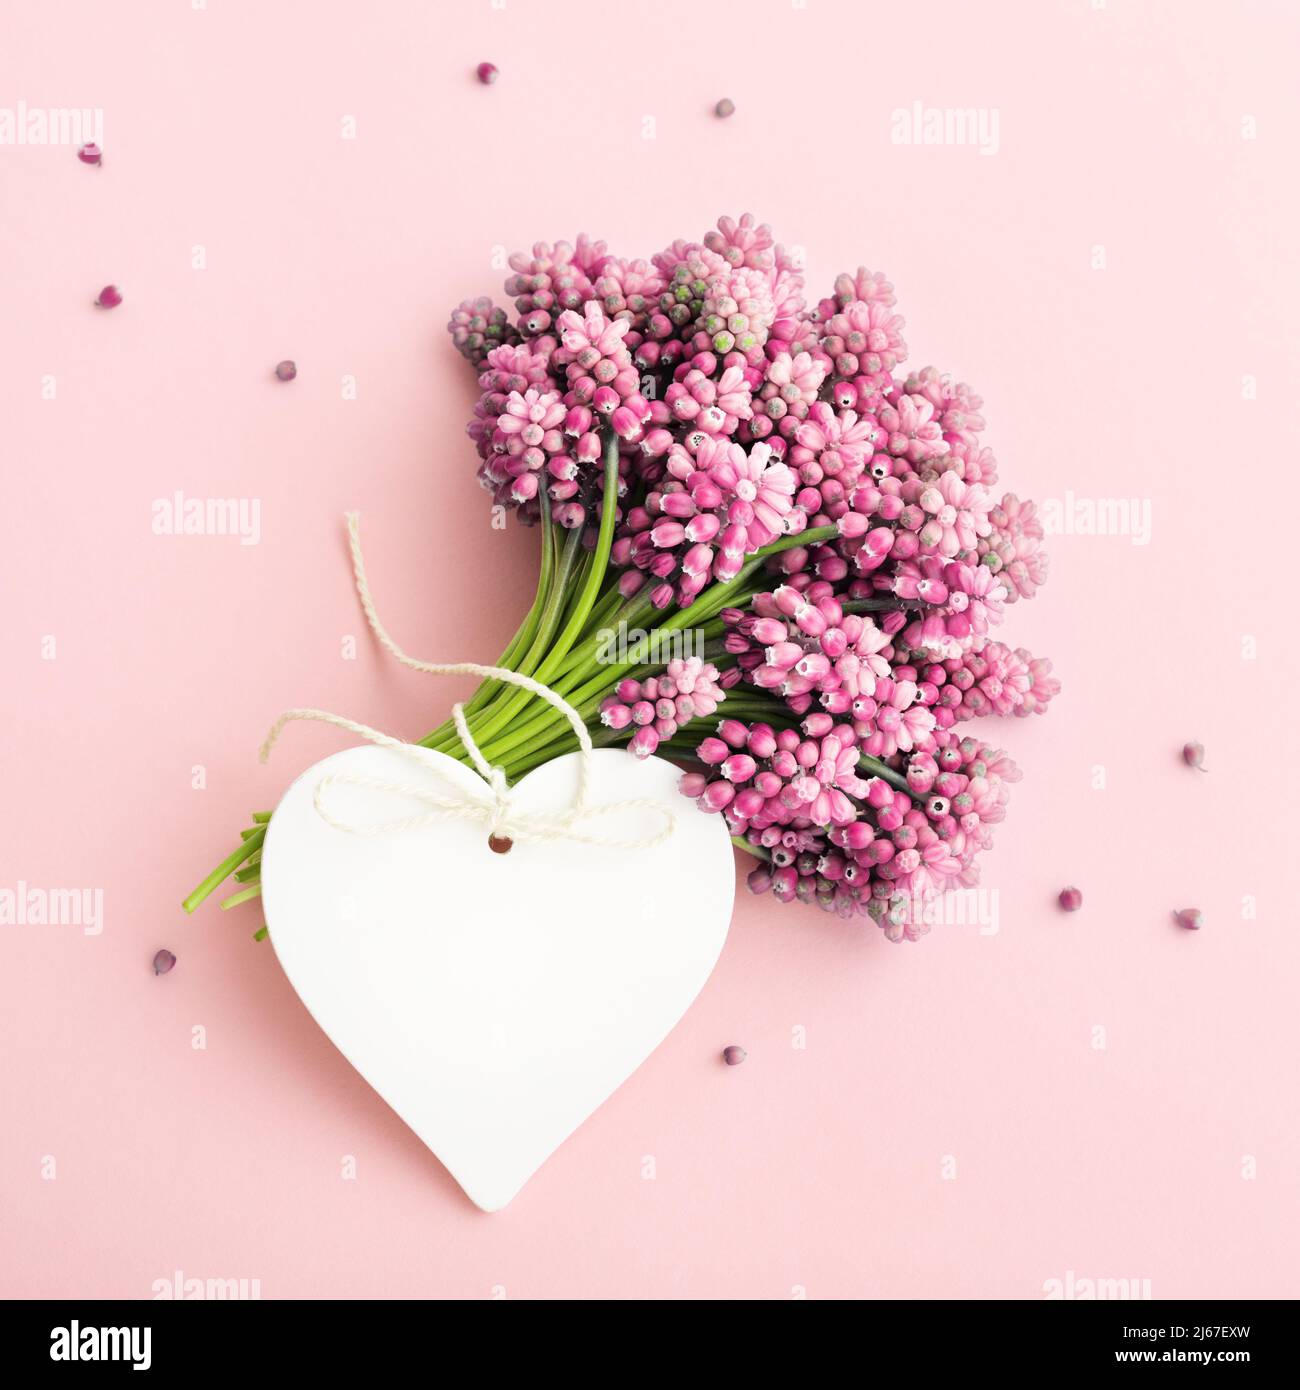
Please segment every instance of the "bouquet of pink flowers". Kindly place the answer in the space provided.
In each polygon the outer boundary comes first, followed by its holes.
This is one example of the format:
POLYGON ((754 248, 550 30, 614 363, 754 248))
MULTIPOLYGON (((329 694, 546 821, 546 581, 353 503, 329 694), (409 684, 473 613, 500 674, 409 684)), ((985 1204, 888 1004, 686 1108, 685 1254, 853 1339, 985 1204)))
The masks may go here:
MULTIPOLYGON (((968 718, 1041 713, 1059 688, 1048 662, 991 636, 1007 605, 1033 596, 1047 572, 1034 503, 995 493, 997 460, 982 442, 982 398, 932 367, 910 371, 892 284, 866 269, 837 277, 831 296, 807 303, 799 263, 751 216, 721 219, 699 242, 679 240, 648 260, 624 260, 584 236, 513 256, 505 290, 514 314, 484 298, 463 302, 448 324, 454 344, 477 372, 481 393, 467 430, 479 454, 478 477, 495 502, 540 532, 540 571, 534 602, 498 664, 550 688, 578 711, 597 745, 624 744, 633 756, 663 755, 684 766, 680 789, 703 811, 724 816, 736 845, 757 860, 750 889, 876 922, 893 941, 924 934, 927 904, 948 888, 972 886, 1018 770, 1008 754, 957 728, 968 718)), ((578 746, 564 716, 535 693, 487 679, 464 707, 482 756, 512 779, 578 746)), ((257 896, 262 814, 234 853, 185 901, 189 911, 232 873, 245 885, 226 904, 257 896)), ((450 722, 420 742, 465 762, 469 758, 450 722)))

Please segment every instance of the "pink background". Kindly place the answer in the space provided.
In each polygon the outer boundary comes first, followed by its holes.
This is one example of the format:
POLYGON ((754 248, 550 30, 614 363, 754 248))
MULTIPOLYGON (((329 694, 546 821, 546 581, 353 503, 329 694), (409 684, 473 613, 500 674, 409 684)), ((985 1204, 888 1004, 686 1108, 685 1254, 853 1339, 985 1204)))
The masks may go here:
POLYGON ((1039 1297, 1050 1278, 1149 1278, 1154 1295, 1300 1295, 1295 893, 1283 807, 1299 770, 1276 702, 1298 677, 1283 515, 1296 506, 1298 7, 1279 3, 936 3, 924 10, 854 3, 474 3, 59 3, 13 0, 0 29, 0 105, 103 107, 106 167, 96 172, 63 147, 0 147, 2 557, 5 728, 0 884, 103 887, 106 928, 0 927, 0 1294, 145 1297, 163 1276, 259 1278, 263 1296, 374 1296, 1039 1297), (1048 718, 1008 726, 1004 740, 1026 769, 984 880, 1000 896, 997 934, 954 925, 895 949, 874 929, 744 896, 717 971, 679 1029, 499 1216, 484 1216, 318 1031, 255 931, 258 906, 183 916, 178 901, 300 769, 340 744, 331 732, 297 729, 265 769, 254 752, 278 711, 312 703, 415 737, 440 721, 457 690, 395 668, 364 635, 344 557, 341 512, 363 511, 376 595, 398 640, 425 657, 493 659, 525 606, 536 538, 492 529, 463 430, 475 388, 442 327, 462 296, 500 290, 493 255, 586 229, 635 256, 749 207, 806 250, 812 287, 864 261, 895 279, 916 366, 932 360, 982 391, 1005 487, 1035 496, 1149 500, 1151 544, 1116 536, 1058 536, 1047 589, 1013 611, 1003 633, 1055 658, 1066 689, 1048 718), (152 534, 151 504, 175 493, 261 499, 262 542, 152 534), (998 108, 999 152, 892 145, 890 112, 912 105, 998 108), (1208 777, 1177 761, 1192 736, 1207 744, 1208 777), (1171 907, 1204 909, 1199 935, 1171 926, 1171 907), (1086 895, 1074 917, 1054 907, 1067 881, 1086 895), (108 281, 126 297, 112 314, 90 307, 108 281), (148 967, 160 945, 180 958, 161 980, 148 967), (734 1041, 751 1054, 738 1070, 716 1059, 734 1041), (292 386, 270 376, 282 356, 300 363, 292 386), (503 73, 490 89, 472 77, 484 57, 503 73))

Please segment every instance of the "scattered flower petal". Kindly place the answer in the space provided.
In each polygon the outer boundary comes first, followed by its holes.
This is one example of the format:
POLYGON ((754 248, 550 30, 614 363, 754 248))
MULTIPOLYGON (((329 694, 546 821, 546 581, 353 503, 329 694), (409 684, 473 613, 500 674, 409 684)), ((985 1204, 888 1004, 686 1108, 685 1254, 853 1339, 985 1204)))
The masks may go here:
POLYGON ((1183 761, 1190 767, 1204 771, 1203 762, 1205 751, 1203 745, 1195 741, 1184 744, 1182 751, 1183 761))

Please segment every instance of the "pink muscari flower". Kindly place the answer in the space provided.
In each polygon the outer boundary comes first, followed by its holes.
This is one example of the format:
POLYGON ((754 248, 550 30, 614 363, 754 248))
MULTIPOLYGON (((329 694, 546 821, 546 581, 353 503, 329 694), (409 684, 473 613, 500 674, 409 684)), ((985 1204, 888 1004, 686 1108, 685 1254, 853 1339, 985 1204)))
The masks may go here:
POLYGON ((979 443, 967 444, 959 441, 951 443, 949 453, 930 461, 930 466, 953 471, 969 483, 980 483, 989 488, 997 482, 998 474, 997 460, 992 450, 979 443))
POLYGON ((967 651, 937 667, 926 668, 926 680, 936 687, 936 701, 957 719, 994 715, 1025 714, 1041 711, 1056 692, 1057 684, 1044 672, 1035 672, 1031 667, 1032 657, 1025 649, 1012 650, 1000 642, 977 638, 967 651), (1034 689, 1036 679, 1042 682, 1036 694, 1034 689))
POLYGON ((502 343, 512 341, 519 335, 510 323, 504 310, 493 304, 491 299, 485 296, 463 302, 452 312, 447 328, 458 351, 477 367, 483 362, 492 348, 502 343))
POLYGON ((616 730, 651 727, 657 736, 652 746, 646 738, 628 744, 632 751, 643 755, 653 751, 659 740, 672 738, 680 728, 694 720, 712 716, 726 697, 716 666, 697 656, 670 659, 663 675, 640 681, 626 677, 600 706, 600 721, 608 728, 616 730))
POLYGON ((653 311, 667 284, 660 270, 648 261, 638 259, 629 261, 610 256, 605 258, 594 284, 595 293, 605 313, 612 318, 626 318, 634 325, 642 325, 653 311))
POLYGON ((841 274, 835 281, 835 298, 838 308, 843 310, 855 301, 862 301, 871 304, 879 304, 886 308, 891 308, 897 302, 894 288, 885 275, 879 272, 872 272, 860 266, 855 275, 841 274))
POLYGON ((780 350, 771 357, 764 372, 763 385, 758 395, 764 402, 779 400, 782 408, 776 418, 781 418, 793 408, 812 406, 827 375, 828 365, 824 359, 815 358, 806 351, 792 356, 788 351, 780 350))
POLYGON ((707 276, 699 323, 700 329, 709 336, 715 351, 727 353, 734 347, 743 352, 753 349, 761 349, 776 318, 776 306, 769 277, 761 270, 725 265, 723 269, 707 276))
POLYGON ((983 401, 971 388, 930 366, 908 377, 903 387, 907 393, 925 398, 932 406, 945 438, 951 447, 959 443, 969 447, 975 445, 986 423, 982 415, 983 401))
POLYGON ((1050 702, 1060 691, 1060 680, 1051 675, 1052 663, 1049 659, 1033 657, 1026 649, 1018 648, 1016 654, 1024 664, 1029 676, 1030 684, 1015 712, 1022 716, 1034 713, 1043 713, 1050 702))
POLYGON ((569 500, 576 491, 576 463, 565 455, 566 440, 560 428, 565 418, 565 410, 558 394, 529 388, 526 392, 510 391, 496 420, 493 438, 493 453, 485 462, 485 477, 508 489, 509 499, 518 503, 529 501, 539 493, 539 473, 545 468, 554 500, 569 500))
POLYGON ((657 730, 651 725, 646 725, 637 728, 628 743, 628 750, 639 759, 644 759, 654 754, 660 742, 660 736, 657 730))
POLYGON ((772 296, 775 318, 770 328, 765 350, 769 355, 782 349, 796 355, 808 351, 813 339, 813 326, 808 315, 805 297, 804 262, 800 248, 787 248, 778 244, 775 248, 775 269, 772 278, 772 296))
POLYGON ((1001 579, 1006 590, 1006 602, 1011 603, 1020 598, 1031 598, 1047 576, 1047 557, 1041 546, 1043 530, 1032 501, 1023 502, 1014 494, 1008 493, 988 512, 989 530, 983 533, 976 547, 982 562, 1001 579))
POLYGON ((889 758, 899 751, 926 750, 933 746, 934 715, 928 707, 917 701, 918 688, 913 681, 876 680, 872 697, 860 697, 853 707, 855 733, 861 741, 862 751, 878 758, 889 758))
POLYGON ((510 438, 518 437, 526 447, 540 446, 547 431, 558 431, 565 418, 565 409, 557 392, 540 392, 534 388, 528 388, 524 393, 514 389, 509 393, 502 413, 498 418, 497 429, 510 438))
POLYGON ((679 267, 685 267, 693 256, 704 248, 697 242, 678 238, 666 248, 653 256, 652 261, 666 281, 672 281, 677 275, 679 267))
POLYGON ((749 387, 740 366, 731 366, 716 381, 698 369, 689 371, 680 381, 674 381, 668 388, 663 400, 675 419, 692 423, 709 435, 729 435, 734 433, 740 421, 750 419, 753 414, 749 387))
POLYGON ((479 385, 484 391, 505 394, 513 391, 522 392, 531 387, 542 389, 554 389, 554 382, 550 374, 550 360, 555 347, 555 339, 544 336, 517 343, 501 344, 487 351, 479 377, 479 385))
POLYGON ((887 374, 906 358, 907 349, 901 333, 905 322, 882 300, 872 301, 854 300, 831 318, 828 324, 826 349, 834 359, 837 376, 852 377, 861 372, 868 375, 887 374))
POLYGON ((505 292, 514 299, 521 318, 520 328, 530 336, 548 332, 560 312, 577 310, 595 294, 591 279, 592 272, 598 269, 604 255, 604 243, 590 244, 585 236, 580 236, 576 247, 563 240, 552 245, 544 242, 535 243, 531 253, 514 253, 508 259, 513 275, 506 281, 505 292))
POLYGON ((845 305, 827 324, 823 346, 830 355, 839 377, 855 377, 860 373, 869 377, 882 377, 894 370, 909 353, 902 335, 904 323, 891 306, 878 300, 870 303, 860 299, 845 305))
POLYGON ((742 529, 745 554, 752 553, 770 543, 783 533, 791 513, 795 479, 786 464, 773 461, 771 448, 761 442, 752 446, 748 454, 736 446, 713 452, 704 468, 710 481, 730 500, 726 505, 726 521, 742 529))
POLYGON ((715 406, 724 416, 714 433, 733 433, 738 422, 752 418, 751 391, 744 373, 738 365, 732 365, 724 370, 718 381, 715 406))
POLYGON ((609 380, 631 363, 624 339, 629 328, 625 319, 608 319, 598 302, 588 301, 581 316, 572 310, 561 313, 558 324, 559 336, 568 360, 573 362, 584 372, 597 375, 603 383, 609 380), (598 373, 602 363, 613 364, 598 373))
POLYGON ((852 824, 860 814, 851 797, 865 795, 866 783, 858 774, 858 759, 855 737, 849 728, 838 725, 820 737, 804 739, 790 729, 774 736, 767 726, 757 725, 747 732, 758 737, 758 749, 736 754, 721 740, 704 740, 698 751, 701 760, 718 768, 717 775, 707 782, 698 800, 703 810, 726 810, 734 834, 795 821, 821 826, 852 824), (758 750, 771 749, 764 755, 758 750))
POLYGON ((983 486, 966 484, 953 472, 943 474, 920 494, 918 503, 928 519, 921 528, 920 537, 923 544, 949 558, 974 549, 979 538, 990 534, 991 526, 988 515, 993 499, 983 486))
POLYGON ((934 408, 924 397, 895 392, 890 402, 881 407, 878 417, 887 437, 885 447, 890 454, 906 459, 913 464, 919 464, 948 452, 949 446, 934 415, 934 408))
POLYGON ((917 563, 905 562, 899 566, 893 592, 904 598, 916 597, 935 607, 905 630, 904 637, 910 647, 927 650, 942 658, 957 656, 969 648, 976 638, 986 635, 990 622, 1000 620, 1005 589, 985 566, 949 561, 936 567, 937 557, 929 557, 917 563))
POLYGON ((826 476, 839 479, 841 486, 847 489, 856 483, 879 441, 883 441, 883 434, 876 420, 869 415, 859 416, 855 410, 834 411, 827 403, 820 402, 811 408, 807 420, 796 430, 796 446, 791 452, 791 462, 800 469, 800 480, 817 484, 826 476), (810 465, 815 465, 816 473, 811 470, 810 465))
POLYGON ((724 582, 738 573, 746 557, 784 533, 801 530, 807 519, 793 504, 794 479, 787 466, 774 460, 770 445, 754 444, 748 453, 737 444, 704 434, 693 439, 694 454, 675 444, 667 457, 667 480, 647 496, 647 507, 630 509, 613 555, 615 564, 631 564, 667 580, 673 577, 678 604, 687 604, 711 579, 724 582))
POLYGON ((759 270, 769 270, 774 263, 772 230, 767 224, 757 224, 752 214, 744 213, 738 221, 726 216, 719 218, 715 229, 705 233, 703 245, 734 267, 745 266, 759 270))

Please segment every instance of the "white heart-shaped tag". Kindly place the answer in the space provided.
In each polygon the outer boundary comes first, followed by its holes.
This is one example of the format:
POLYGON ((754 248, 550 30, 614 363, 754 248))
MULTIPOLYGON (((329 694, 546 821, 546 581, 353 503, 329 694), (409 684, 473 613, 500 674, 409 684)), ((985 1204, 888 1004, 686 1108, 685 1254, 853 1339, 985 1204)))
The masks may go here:
MULTIPOLYGON (((517 843, 504 855, 490 851, 484 825, 458 819, 368 838, 330 827, 314 808, 315 789, 324 775, 370 779, 483 797, 484 783, 475 773, 441 754, 421 750, 429 771, 395 750, 364 745, 333 755, 309 769, 290 786, 272 817, 261 855, 262 896, 271 940, 288 978, 314 1018, 347 1059, 442 1161, 475 1204, 488 1212, 504 1207, 555 1149, 641 1064, 680 1019, 711 973, 727 934, 734 896, 733 860, 723 817, 701 815, 677 791, 678 770, 658 757, 639 761, 620 749, 592 754, 589 805, 649 797, 675 811, 675 832, 653 848, 612 849, 563 840, 517 843)), ((559 815, 573 801, 579 755, 569 753, 526 775, 514 790, 513 804, 525 813, 559 815)), ((352 824, 379 825, 428 809, 391 791, 333 783, 328 791, 331 814, 352 824)), ((585 833, 627 840, 655 835, 661 819, 643 808, 593 817, 580 826, 585 833)))

